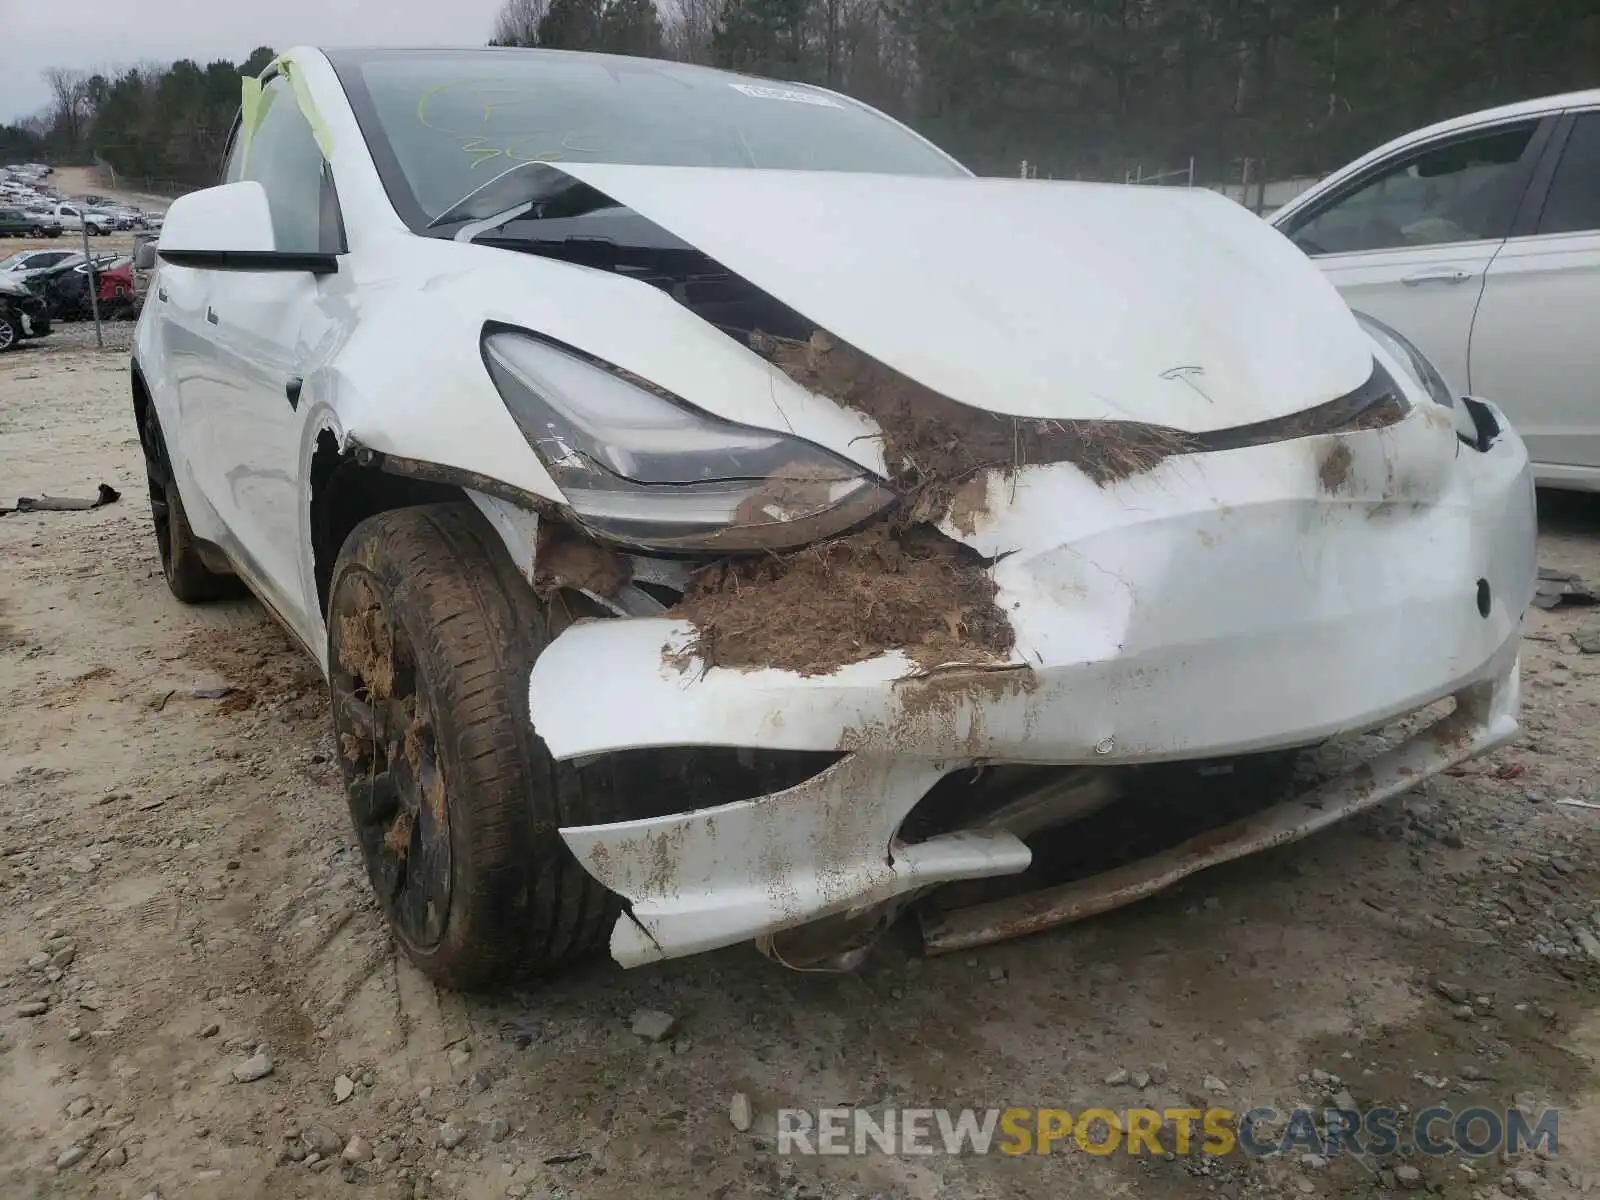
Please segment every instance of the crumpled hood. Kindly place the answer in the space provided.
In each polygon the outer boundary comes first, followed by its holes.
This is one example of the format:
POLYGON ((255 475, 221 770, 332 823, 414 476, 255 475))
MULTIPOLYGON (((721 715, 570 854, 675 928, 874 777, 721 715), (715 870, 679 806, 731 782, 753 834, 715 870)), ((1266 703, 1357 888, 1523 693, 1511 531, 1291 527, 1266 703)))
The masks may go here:
POLYGON ((1344 395, 1363 384, 1372 371, 1371 345, 1332 286, 1282 235, 1235 203, 1208 191, 1029 181, 567 163, 559 167, 699 249, 820 326, 925 386, 969 406, 1024 417, 1148 422, 1199 432, 1287 415, 1344 395))

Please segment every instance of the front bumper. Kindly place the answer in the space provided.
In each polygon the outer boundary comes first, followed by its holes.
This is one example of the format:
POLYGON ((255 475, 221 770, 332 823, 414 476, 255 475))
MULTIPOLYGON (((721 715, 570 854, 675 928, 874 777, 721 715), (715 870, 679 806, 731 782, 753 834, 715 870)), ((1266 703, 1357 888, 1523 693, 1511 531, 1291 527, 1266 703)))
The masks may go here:
POLYGON ((20 304, 23 327, 23 336, 28 337, 37 337, 47 335, 52 328, 47 305, 36 297, 30 297, 20 304))
POLYGON ((990 513, 964 541, 993 558, 999 601, 1017 632, 1010 664, 956 665, 919 676, 898 652, 812 678, 775 670, 680 669, 668 654, 691 636, 685 623, 662 618, 589 622, 564 631, 537 660, 529 687, 533 725, 559 760, 630 748, 708 746, 845 752, 829 769, 783 792, 688 813, 560 831, 580 863, 631 905, 613 933, 612 954, 626 966, 727 945, 865 907, 938 883, 1019 872, 1031 862, 1028 847, 1008 832, 956 831, 908 846, 896 839, 907 813, 947 773, 974 763, 1123 764, 1216 757, 1311 745, 1339 732, 1376 727, 1447 696, 1463 697, 1450 737, 1409 750, 1390 793, 1514 736, 1518 640, 1535 579, 1533 490, 1525 450, 1509 428, 1484 452, 1459 442, 1445 410, 1423 405, 1391 427, 1173 458, 1151 473, 1100 489, 1069 465, 1024 468, 1014 479, 992 478, 990 513))

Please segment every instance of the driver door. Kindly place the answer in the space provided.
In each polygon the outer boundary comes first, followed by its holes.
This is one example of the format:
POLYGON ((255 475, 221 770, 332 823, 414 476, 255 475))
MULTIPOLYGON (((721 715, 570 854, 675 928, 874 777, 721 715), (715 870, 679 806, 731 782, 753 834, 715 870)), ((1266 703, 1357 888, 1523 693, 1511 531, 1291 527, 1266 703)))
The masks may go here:
MULTIPOLYGON (((207 270, 202 308, 209 355, 205 379, 184 419, 208 430, 213 444, 197 458, 201 488, 231 534, 230 552, 251 577, 259 594, 310 647, 320 640, 320 615, 308 579, 302 521, 307 507, 303 483, 306 409, 301 406, 301 385, 325 362, 339 339, 340 327, 334 316, 349 307, 338 298, 340 280, 303 271, 207 270)), ((279 76, 264 83, 258 126, 248 140, 236 135, 228 157, 227 181, 252 180, 261 183, 267 195, 276 251, 343 253, 344 235, 331 173, 287 80, 279 76)))
POLYGON ((1501 249, 1548 134, 1545 120, 1524 118, 1401 149, 1328 196, 1294 215, 1282 230, 1316 262, 1351 307, 1387 322, 1410 339, 1432 360, 1457 394, 1471 390, 1468 343, 1489 266, 1501 249))

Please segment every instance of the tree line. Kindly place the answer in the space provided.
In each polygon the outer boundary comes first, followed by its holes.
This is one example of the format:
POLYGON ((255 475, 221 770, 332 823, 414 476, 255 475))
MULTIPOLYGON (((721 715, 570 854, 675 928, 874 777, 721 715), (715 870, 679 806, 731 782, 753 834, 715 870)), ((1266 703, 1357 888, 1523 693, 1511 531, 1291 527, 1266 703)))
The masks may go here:
POLYGON ((97 158, 125 176, 198 187, 215 182, 225 143, 240 102, 240 75, 258 75, 276 56, 270 48, 260 47, 239 63, 219 59, 204 65, 186 59, 167 64, 141 64, 117 70, 83 71, 53 68, 44 73, 51 99, 47 109, 24 121, 0 127, 0 161, 29 160, 81 162, 97 158))
MULTIPOLYGON (((595 50, 682 60, 836 88, 904 119, 982 174, 1015 174, 1025 160, 1041 177, 1107 179, 1194 167, 1200 182, 1235 181, 1250 160, 1254 178, 1323 172, 1399 133, 1447 116, 1563 90, 1600 86, 1600 5, 1594 0, 1029 0, 660 0, 504 0, 490 44, 595 50)), ((182 62, 102 73, 50 72, 52 106, 30 122, 0 128, 0 158, 98 155, 124 173, 202 184, 213 177, 238 96, 237 74, 258 71, 272 56, 264 47, 239 64, 182 62)))
POLYGON ((647 0, 506 0, 495 33, 496 43, 648 53, 833 87, 892 112, 982 173, 1013 174, 1025 161, 1042 176, 1121 179, 1128 173, 1194 168, 1202 183, 1237 179, 1247 159, 1275 175, 1321 173, 1411 128, 1499 103, 1600 85, 1600 5, 1594 0, 1046 0, 666 0, 659 10, 647 0))

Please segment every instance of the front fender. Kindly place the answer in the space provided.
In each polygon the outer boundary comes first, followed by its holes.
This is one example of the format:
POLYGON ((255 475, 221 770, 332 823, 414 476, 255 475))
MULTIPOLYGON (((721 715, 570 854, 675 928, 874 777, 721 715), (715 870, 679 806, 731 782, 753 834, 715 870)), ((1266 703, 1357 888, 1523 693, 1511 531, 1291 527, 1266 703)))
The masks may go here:
POLYGON ((519 492, 561 503, 563 496, 500 397, 480 357, 482 314, 442 303, 425 292, 393 295, 380 302, 383 310, 354 322, 354 333, 324 367, 310 374, 303 384, 302 403, 311 403, 316 420, 307 419, 307 441, 313 450, 320 429, 335 429, 342 448, 364 447, 382 454, 453 469, 464 474, 502 481, 519 492))

